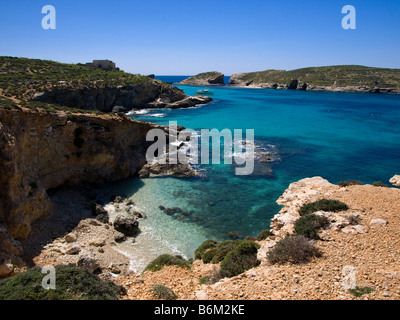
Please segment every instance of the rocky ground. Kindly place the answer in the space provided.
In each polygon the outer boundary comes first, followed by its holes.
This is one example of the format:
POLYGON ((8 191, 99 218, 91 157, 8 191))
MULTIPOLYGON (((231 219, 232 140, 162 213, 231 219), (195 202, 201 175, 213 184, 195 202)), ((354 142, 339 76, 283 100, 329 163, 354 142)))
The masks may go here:
MULTIPOLYGON (((219 266, 195 260, 191 269, 170 266, 156 272, 148 271, 140 275, 132 272, 129 268, 129 260, 115 248, 117 241, 134 241, 134 237, 126 237, 116 230, 113 224, 93 215, 93 209, 87 199, 91 196, 88 190, 65 189, 52 196, 55 212, 50 218, 36 223, 32 226, 32 235, 22 244, 24 251, 24 259, 40 266, 72 263, 80 265, 98 274, 103 278, 112 280, 126 288, 127 292, 123 299, 136 300, 155 299, 152 288, 156 285, 163 285, 173 290, 180 300, 234 300, 238 299, 253 300, 299 299, 304 300, 337 299, 344 300, 359 299, 396 300, 400 299, 400 189, 360 185, 341 187, 334 185, 319 177, 294 182, 277 201, 284 208, 271 220, 271 230, 275 234, 259 242, 258 259, 262 262, 259 266, 235 277, 222 279, 212 284, 201 284, 200 279, 206 276, 213 278, 217 276, 219 266), (323 256, 301 265, 284 264, 280 265, 271 265, 266 257, 269 250, 288 233, 293 232, 293 224, 299 216, 298 209, 303 205, 323 198, 339 200, 349 205, 349 210, 338 213, 317 212, 328 218, 329 224, 320 233, 321 240, 315 241, 315 245, 321 250, 323 256), (345 286, 353 274, 356 287, 370 287, 373 291, 358 298, 351 294, 345 286)), ((114 205, 139 219, 140 213, 136 212, 134 205, 127 200, 116 199, 114 205)))
POLYGON ((125 275, 130 272, 129 265, 129 259, 118 250, 117 243, 124 241, 135 241, 134 234, 137 227, 139 218, 143 218, 144 214, 136 211, 133 202, 118 197, 115 204, 125 215, 116 215, 122 223, 116 225, 117 217, 113 222, 109 221, 107 213, 100 204, 94 207, 94 203, 89 199, 94 195, 87 189, 65 188, 56 192, 51 198, 54 206, 53 213, 50 218, 39 221, 32 225, 32 233, 22 244, 24 251, 24 260, 30 264, 41 266, 63 264, 76 264, 98 274, 104 279, 111 279, 120 275, 125 275), (125 227, 132 222, 129 230, 125 227))
POLYGON ((238 276, 228 279, 223 279, 212 285, 200 284, 199 278, 215 273, 216 266, 209 264, 205 265, 200 261, 195 261, 191 270, 175 267, 165 267, 159 272, 147 272, 142 275, 130 275, 116 280, 128 289, 127 299, 153 299, 152 286, 161 284, 171 288, 177 295, 179 299, 243 299, 265 300, 276 299, 339 299, 343 300, 358 299, 400 299, 400 245, 400 193, 400 189, 376 187, 368 185, 362 186, 339 187, 319 178, 314 178, 298 183, 290 188, 278 201, 285 206, 279 215, 287 215, 303 203, 325 198, 340 200, 346 203, 351 208, 346 212, 341 213, 343 217, 349 214, 356 214, 360 217, 357 225, 343 223, 339 225, 340 219, 331 222, 331 228, 323 231, 326 239, 315 242, 317 247, 323 252, 323 256, 303 265, 271 265, 267 260, 265 254, 277 242, 281 230, 289 231, 291 222, 288 218, 284 224, 277 224, 278 214, 275 218, 274 231, 277 235, 260 242, 259 259, 261 259, 261 265, 238 276), (355 286, 373 288, 372 292, 356 299, 342 284, 347 284, 350 274, 347 270, 355 270, 355 286))

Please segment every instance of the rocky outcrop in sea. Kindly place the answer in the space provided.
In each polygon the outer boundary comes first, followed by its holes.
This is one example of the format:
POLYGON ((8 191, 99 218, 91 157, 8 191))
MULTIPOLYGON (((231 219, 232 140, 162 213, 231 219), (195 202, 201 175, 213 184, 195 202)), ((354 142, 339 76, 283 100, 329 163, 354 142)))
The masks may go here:
POLYGON ((214 71, 212 72, 207 72, 196 75, 184 80, 179 83, 181 85, 205 86, 216 85, 224 85, 224 74, 214 71))

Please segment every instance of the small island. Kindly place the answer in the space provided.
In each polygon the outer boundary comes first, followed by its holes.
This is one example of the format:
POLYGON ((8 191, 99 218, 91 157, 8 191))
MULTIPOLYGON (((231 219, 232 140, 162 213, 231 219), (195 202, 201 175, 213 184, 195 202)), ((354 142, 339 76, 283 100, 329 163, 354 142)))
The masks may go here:
POLYGON ((213 72, 204 72, 188 78, 177 84, 182 85, 186 85, 201 86, 220 85, 224 85, 224 74, 221 73, 216 71, 211 71, 213 72))

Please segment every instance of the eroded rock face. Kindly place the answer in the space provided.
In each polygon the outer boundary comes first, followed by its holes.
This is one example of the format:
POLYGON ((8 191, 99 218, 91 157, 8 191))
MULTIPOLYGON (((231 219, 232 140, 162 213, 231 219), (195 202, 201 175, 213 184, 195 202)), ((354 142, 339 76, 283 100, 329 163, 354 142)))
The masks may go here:
POLYGON ((8 111, 0 108, 0 182, 2 186, 0 190, 0 223, 6 226, 10 235, 17 239, 23 239, 29 234, 31 223, 38 219, 47 216, 51 211, 51 203, 47 194, 47 190, 63 185, 76 185, 84 183, 98 183, 110 181, 114 181, 132 176, 146 164, 145 153, 149 145, 146 141, 146 133, 156 125, 134 121, 127 117, 108 115, 99 116, 84 114, 76 115, 73 120, 68 120, 68 115, 64 113, 52 114, 19 110, 8 111))
POLYGON ((147 107, 151 107, 151 102, 160 101, 166 108, 170 104, 176 103, 184 99, 188 98, 181 89, 154 81, 150 81, 142 84, 111 87, 85 87, 81 88, 77 87, 53 88, 45 92, 37 93, 32 97, 34 101, 39 101, 87 110, 99 110, 105 112, 125 112, 134 109, 138 109, 147 107))
POLYGON ((300 217, 298 212, 299 208, 306 203, 311 202, 318 197, 322 197, 326 195, 326 187, 336 187, 327 180, 320 177, 314 177, 312 178, 307 178, 291 184, 281 197, 277 201, 277 205, 284 206, 280 211, 280 212, 271 219, 271 228, 274 233, 279 236, 284 236, 287 232, 292 233, 295 221, 300 217))

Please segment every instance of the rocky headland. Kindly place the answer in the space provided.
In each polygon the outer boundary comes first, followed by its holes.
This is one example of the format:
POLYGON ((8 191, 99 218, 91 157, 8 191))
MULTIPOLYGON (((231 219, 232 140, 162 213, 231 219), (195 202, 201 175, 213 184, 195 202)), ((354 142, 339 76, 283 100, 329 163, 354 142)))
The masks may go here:
MULTIPOLYGON (((164 174, 191 176, 192 168, 169 165, 167 170, 146 166, 146 152, 151 143, 145 140, 149 130, 159 128, 167 132, 169 128, 130 119, 125 113, 133 109, 152 108, 184 108, 206 103, 213 99, 201 96, 188 97, 178 88, 144 76, 127 74, 121 71, 104 71, 76 65, 67 65, 49 61, 4 57, 0 57, 0 180, 2 187, 0 191, 0 276, 11 274, 10 266, 26 266, 26 261, 20 257, 31 257, 30 243, 33 225, 40 220, 59 216, 60 206, 51 198, 60 188, 69 187, 96 186, 138 175, 142 168, 152 172, 159 170, 164 174)), ((137 230, 138 222, 121 218, 115 229, 137 230)), ((76 201, 75 216, 85 217, 85 208, 93 205, 84 201, 76 201)), ((49 242, 52 237, 63 233, 55 230, 52 236, 48 236, 41 243, 49 242)), ((100 218, 98 223, 105 223, 108 219, 97 214, 100 218)), ((51 230, 48 226, 42 230, 51 230)))
POLYGON ((211 71, 213 72, 207 72, 201 73, 184 80, 177 84, 182 85, 203 86, 217 85, 219 86, 224 85, 224 74, 221 73, 216 71, 211 71))
POLYGON ((345 92, 374 93, 385 93, 400 94, 400 73, 399 69, 393 69, 375 68, 360 66, 331 66, 329 67, 319 67, 298 69, 289 71, 281 70, 268 70, 259 72, 241 73, 233 73, 228 84, 232 86, 254 88, 279 89, 295 90, 345 92))
POLYGON ((154 272, 148 271, 141 275, 130 275, 116 280, 127 289, 126 299, 155 299, 152 288, 156 283, 170 288, 176 294, 177 299, 188 300, 323 300, 352 300, 357 299, 370 300, 398 300, 400 296, 400 270, 399 266, 400 256, 398 249, 400 220, 397 213, 400 209, 400 190, 396 188, 378 187, 370 185, 355 185, 344 187, 335 185, 320 177, 313 177, 293 183, 276 202, 284 208, 272 219, 270 227, 271 234, 263 240, 257 242, 259 246, 257 257, 260 265, 234 277, 219 279, 210 283, 204 283, 203 279, 212 279, 221 267, 217 264, 205 263, 200 260, 195 260, 190 269, 174 266, 165 266, 162 270, 154 272), (295 221, 299 219, 299 208, 306 204, 322 199, 340 200, 348 205, 348 210, 339 213, 325 212, 316 213, 328 217, 328 222, 320 232, 320 238, 312 241, 322 254, 305 263, 295 264, 291 263, 273 264, 268 260, 268 254, 288 233, 292 233, 295 221), (348 270, 354 270, 355 289, 351 291, 348 287, 348 270))

